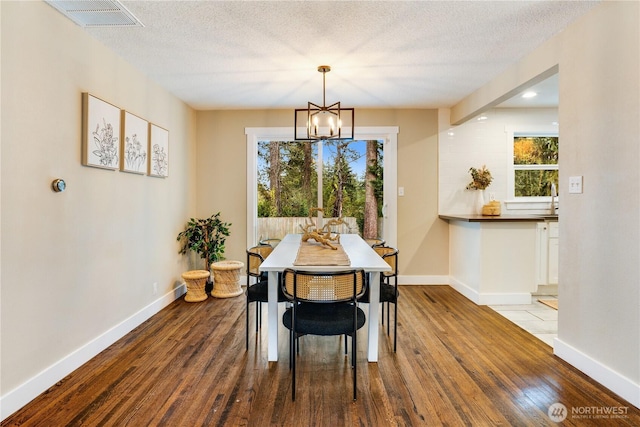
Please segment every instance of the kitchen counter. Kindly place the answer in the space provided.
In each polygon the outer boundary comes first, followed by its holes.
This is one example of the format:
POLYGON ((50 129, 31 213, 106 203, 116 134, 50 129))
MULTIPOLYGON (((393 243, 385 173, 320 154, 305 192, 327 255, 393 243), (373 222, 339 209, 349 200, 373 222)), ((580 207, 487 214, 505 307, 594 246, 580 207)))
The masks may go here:
POLYGON ((536 240, 538 224, 550 221, 557 221, 557 215, 511 215, 489 216, 464 214, 460 215, 439 215, 440 218, 449 222, 449 267, 450 285, 473 302, 480 305, 529 304, 531 300, 531 293, 537 290, 536 259, 536 240))
POLYGON ((439 218, 449 221, 480 222, 528 222, 551 221, 558 221, 558 215, 546 214, 515 215, 512 214, 508 215, 490 216, 476 215, 462 214, 460 215, 439 215, 439 218))

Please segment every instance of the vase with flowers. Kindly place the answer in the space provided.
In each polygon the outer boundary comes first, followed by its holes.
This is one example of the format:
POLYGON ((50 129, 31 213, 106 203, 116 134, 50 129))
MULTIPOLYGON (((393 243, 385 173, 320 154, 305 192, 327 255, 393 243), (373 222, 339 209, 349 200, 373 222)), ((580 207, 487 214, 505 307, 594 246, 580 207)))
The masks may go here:
POLYGON ((465 188, 469 190, 479 190, 476 195, 476 199, 474 213, 480 215, 482 214, 482 209, 485 203, 484 200, 484 191, 492 182, 493 178, 489 170, 488 170, 484 164, 481 168, 476 168, 472 167, 468 170, 473 180, 465 188))

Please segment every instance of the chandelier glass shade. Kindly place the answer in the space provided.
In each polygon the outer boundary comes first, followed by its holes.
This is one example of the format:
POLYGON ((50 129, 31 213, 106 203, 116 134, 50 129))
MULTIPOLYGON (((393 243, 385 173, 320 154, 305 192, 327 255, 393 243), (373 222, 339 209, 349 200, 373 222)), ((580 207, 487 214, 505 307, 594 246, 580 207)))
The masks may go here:
POLYGON ((299 109, 295 109, 294 139, 307 141, 324 140, 349 140, 354 138, 354 108, 341 108, 340 101, 326 107, 325 75, 332 69, 328 66, 322 65, 317 68, 323 75, 323 99, 322 106, 309 102, 307 108, 299 109))

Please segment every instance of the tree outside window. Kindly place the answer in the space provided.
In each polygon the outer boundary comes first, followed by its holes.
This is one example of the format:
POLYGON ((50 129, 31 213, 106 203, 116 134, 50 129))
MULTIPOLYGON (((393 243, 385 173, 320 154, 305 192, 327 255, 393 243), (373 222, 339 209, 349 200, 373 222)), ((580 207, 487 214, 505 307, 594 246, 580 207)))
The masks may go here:
POLYGON ((383 194, 382 141, 375 140, 365 141, 338 141, 328 140, 323 143, 323 159, 318 158, 318 142, 272 141, 258 141, 258 218, 306 217, 311 207, 323 207, 325 217, 346 217, 354 218, 357 224, 357 232, 366 238, 379 236, 378 223, 382 212, 383 194), (318 188, 317 164, 322 163, 322 188, 318 188), (318 206, 318 191, 322 194, 322 206, 318 206))
POLYGON ((516 197, 540 197, 551 196, 551 188, 552 184, 558 185, 558 152, 559 138, 556 136, 514 136, 514 180, 515 184, 514 188, 516 197))

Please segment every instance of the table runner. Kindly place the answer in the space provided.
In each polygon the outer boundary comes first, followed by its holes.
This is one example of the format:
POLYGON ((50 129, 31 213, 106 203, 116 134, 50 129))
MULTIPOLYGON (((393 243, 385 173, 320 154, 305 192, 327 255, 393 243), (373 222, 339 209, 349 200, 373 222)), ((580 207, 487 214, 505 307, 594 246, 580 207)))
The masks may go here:
POLYGON ((306 242, 301 242, 296 258, 293 265, 298 266, 320 266, 325 265, 346 266, 350 266, 351 262, 342 245, 332 242, 333 245, 337 247, 336 251, 319 243, 308 241, 306 242))

